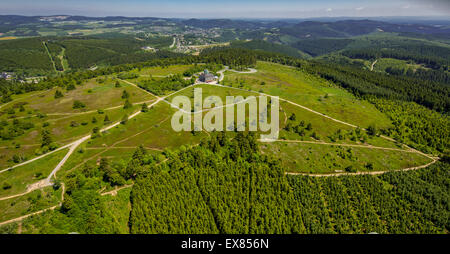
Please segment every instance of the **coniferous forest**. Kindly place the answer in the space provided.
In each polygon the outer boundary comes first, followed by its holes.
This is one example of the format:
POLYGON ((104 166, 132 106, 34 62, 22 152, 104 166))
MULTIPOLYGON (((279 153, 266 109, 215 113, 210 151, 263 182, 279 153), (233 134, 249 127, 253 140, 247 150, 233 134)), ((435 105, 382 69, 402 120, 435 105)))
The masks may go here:
MULTIPOLYGON (((254 234, 262 233, 281 234, 333 234, 352 233, 365 234, 373 232, 382 233, 448 233, 450 210, 449 206, 450 170, 448 157, 426 169, 407 172, 392 172, 377 176, 368 175, 331 177, 317 177, 293 175, 286 175, 278 161, 259 152, 256 136, 251 133, 237 133, 232 135, 225 133, 214 133, 211 138, 204 139, 199 146, 183 147, 175 151, 167 151, 168 160, 162 163, 139 147, 125 167, 102 160, 99 166, 85 165, 81 170, 73 172, 66 183, 66 194, 64 202, 60 209, 24 220, 23 230, 38 233, 59 233, 63 232, 100 233, 201 234, 205 233, 254 234), (102 180, 122 187, 130 178, 135 180, 131 191, 121 191, 119 209, 126 209, 127 203, 131 201, 131 212, 118 215, 107 208, 107 202, 97 191, 102 180)), ((11 226, 1 228, 5 232, 16 229, 11 226)))
POLYGON ((181 150, 170 155, 169 162, 160 166, 151 166, 139 176, 131 194, 132 208, 130 219, 130 232, 135 233, 325 233, 438 233, 449 232, 449 168, 447 163, 442 162, 429 169, 415 172, 393 172, 378 176, 313 177, 303 176, 286 176, 278 161, 261 154, 257 148, 254 135, 238 133, 232 140, 225 134, 219 133, 214 137, 201 143, 201 145, 181 150))

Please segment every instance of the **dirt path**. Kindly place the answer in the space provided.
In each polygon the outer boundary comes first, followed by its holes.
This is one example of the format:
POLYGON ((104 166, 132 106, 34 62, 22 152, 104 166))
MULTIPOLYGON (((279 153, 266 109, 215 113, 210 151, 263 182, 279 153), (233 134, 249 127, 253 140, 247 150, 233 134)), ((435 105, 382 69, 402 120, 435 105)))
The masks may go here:
MULTIPOLYGON (((45 157, 50 154, 54 153, 63 149, 69 148, 69 152, 66 155, 58 164, 52 171, 48 177, 43 180, 30 185, 27 189, 27 191, 22 193, 0 198, 0 200, 4 200, 13 198, 25 195, 35 190, 43 188, 52 185, 51 179, 62 167, 76 148, 82 143, 87 140, 91 138, 91 135, 87 135, 71 143, 59 148, 55 150, 22 163, 6 169, 0 171, 2 173, 14 168, 25 165, 45 157)), ((120 121, 111 125, 100 130, 100 132, 106 131, 111 129, 119 125, 120 121)), ((158 97, 159 99, 155 101, 155 102, 148 106, 150 108, 158 103, 163 99, 158 97)), ((130 120, 141 113, 141 111, 138 111, 129 117, 130 120)))
POLYGON ((168 47, 170 48, 174 48, 176 43, 177 39, 176 37, 173 38, 173 43, 168 47))
MULTIPOLYGON (((322 113, 316 111, 294 102, 281 98, 278 100, 286 102, 303 109, 331 120, 354 128, 358 128, 358 126, 333 118, 322 113)), ((157 98, 157 100, 148 106, 150 108, 155 105, 159 103, 160 101, 164 101, 169 104, 173 106, 174 105, 167 101, 165 99, 173 95, 191 87, 197 85, 197 83, 179 90, 164 97, 160 97, 146 90, 141 88, 135 84, 125 80, 121 80, 124 82, 131 85, 136 87, 157 98)), ((42 158, 50 154, 63 149, 71 147, 75 145, 77 146, 81 144, 76 141, 55 150, 46 154, 39 156, 33 159, 16 165, 7 169, 1 170, 0 169, 0 173, 4 172, 10 169, 25 165, 32 162, 42 158)), ((249 92, 249 91, 239 88, 225 86, 218 84, 210 84, 206 83, 206 85, 216 86, 249 92)), ((105 128, 101 130, 102 132, 113 128, 119 125, 121 122, 116 122, 116 123, 105 128)), ((224 78, 224 71, 230 70, 227 65, 225 68, 218 72, 221 76, 219 80, 224 78)), ((251 92, 273 98, 274 96, 263 93, 250 90, 251 92)), ((246 72, 233 71, 239 73, 255 73, 258 71, 254 69, 249 69, 251 71, 246 72)), ((129 119, 133 118, 141 113, 141 111, 138 111, 130 116, 129 119)), ((414 149, 409 148, 429 158, 433 158, 432 157, 414 149)), ((384 138, 388 140, 393 141, 393 139, 381 135, 380 137, 384 138)), ((90 138, 90 135, 80 139, 90 138)))
MULTIPOLYGON (((424 165, 413 167, 401 169, 369 172, 343 173, 320 174, 302 173, 286 172, 287 175, 300 175, 318 177, 326 177, 348 175, 379 175, 390 172, 406 171, 422 169, 427 167, 437 162, 439 158, 432 157, 414 149, 410 148, 407 145, 408 150, 394 148, 380 147, 369 145, 344 144, 330 143, 315 141, 309 141, 287 140, 278 140, 269 142, 299 143, 313 144, 322 145, 336 146, 349 147, 354 147, 371 149, 375 149, 391 151, 396 151, 410 153, 414 153, 419 154, 428 158, 432 160, 431 162, 424 165)), ((264 142, 264 140, 259 140, 260 142, 264 142)))
POLYGON ((34 215, 37 215, 43 213, 47 211, 53 210, 61 206, 61 204, 58 204, 58 205, 48 208, 42 210, 29 214, 13 219, 2 222, 0 222, 0 226, 6 225, 12 223, 21 221, 25 219, 34 215))
POLYGON ((0 109, 14 102, 14 103, 18 103, 16 102, 29 98, 36 96, 38 96, 42 94, 52 90, 53 89, 47 89, 49 90, 45 90, 39 93, 28 96, 18 99, 14 101, 15 100, 2 104, 1 106, 0 104, 0 109))
MULTIPOLYGON (((51 116, 56 116, 61 115, 66 116, 81 115, 86 114, 95 113, 99 110, 92 110, 90 111, 81 112, 69 113, 50 113, 46 115, 51 116)), ((121 108, 125 105, 123 104, 120 105, 103 109, 105 111, 112 110, 116 109, 121 108)), ((154 101, 154 99, 150 100, 132 103, 132 105, 137 105, 145 103, 150 103, 154 101)), ((54 121, 64 119, 62 118, 58 118, 56 119, 49 119, 54 121)))
POLYGON ((61 201, 59 204, 45 209, 31 213, 20 217, 5 221, 1 222, 0 221, 0 226, 1 226, 16 222, 19 222, 29 217, 43 213, 47 211, 53 210, 61 206, 63 201, 64 201, 65 187, 64 183, 63 182, 61 186, 62 188, 61 201))
MULTIPOLYGON (((28 164, 55 152, 66 148, 70 148, 69 152, 65 156, 45 180, 34 184, 39 187, 39 186, 51 183, 51 178, 56 175, 57 171, 62 167, 73 152, 80 144, 89 139, 92 135, 88 135, 51 152, 14 166, 0 171, 1 173, 13 168, 28 164)), ((338 176, 345 175, 376 175, 383 174, 387 172, 415 170, 425 168, 435 163, 438 159, 402 144, 411 150, 407 152, 419 153, 433 160, 431 162, 425 165, 398 170, 369 172, 346 173, 326 174, 318 174, 296 173, 287 172, 286 175, 304 175, 316 177, 338 176)), ((173 105, 165 99, 184 90, 199 84, 199 82, 174 92, 166 96, 162 97, 157 96, 146 90, 141 88, 135 84, 125 80, 122 81, 143 90, 147 93, 155 97, 157 100, 147 107, 150 108, 162 101, 173 105)), ((279 98, 280 101, 283 101, 304 109, 315 114, 322 116, 331 120, 354 128, 358 128, 358 126, 338 120, 291 101, 285 99, 279 98)), ((61 204, 14 219, 0 223, 0 226, 10 223, 20 221, 26 218, 49 210, 53 210, 61 206, 61 204)), ((259 92, 237 88, 225 86, 218 84, 210 84, 206 83, 206 85, 210 85, 217 86, 255 93, 273 98, 274 96, 259 92)), ((374 149, 379 149, 392 150, 395 148, 386 148, 360 145, 340 144, 342 146, 355 146, 374 149)), ((223 80, 225 71, 230 70, 226 65, 224 69, 218 72, 220 75, 219 82, 223 80)), ((125 187, 101 194, 104 195, 115 195, 119 189, 131 187, 129 186, 123 186, 125 187)), ((119 125, 120 121, 102 129, 101 132, 111 129, 119 125)), ((250 68, 248 72, 231 71, 239 73, 255 73, 258 71, 250 68)), ((2 200, 24 195, 30 192, 19 194, 1 199, 2 200)), ((340 145, 321 142, 314 142, 312 141, 309 143, 331 145, 340 145)), ((131 119, 135 117, 141 113, 141 111, 137 111, 128 118, 131 119)), ((394 141, 391 137, 380 136, 389 140, 394 141)), ((113 144, 113 146, 124 141, 124 139, 113 144)), ((95 157, 109 149, 107 149, 93 156, 95 157)), ((308 141, 286 141, 289 142, 310 142, 308 141)), ((142 133, 139 133, 125 139, 126 140, 142 133)), ((64 200, 64 189, 63 191, 61 199, 64 200)), ((277 142, 279 140, 270 140, 277 142)))
POLYGON ((373 71, 374 67, 378 60, 375 60, 371 65, 370 70, 373 71))
POLYGON ((427 164, 419 166, 402 169, 383 171, 366 172, 346 173, 342 173, 322 174, 300 173, 287 172, 284 174, 289 175, 300 175, 314 177, 330 177, 345 176, 366 175, 380 175, 391 172, 403 172, 421 169, 428 167, 437 162, 439 160, 433 159, 433 161, 427 164))
POLYGON ((0 174, 12 169, 25 165, 26 165, 40 159, 45 157, 49 155, 67 148, 71 147, 75 142, 68 144, 54 150, 39 156, 24 162, 20 163, 8 168, 1 170, 0 169, 0 174))
POLYGON ((102 196, 109 195, 116 196, 118 191, 120 191, 120 190, 132 187, 134 184, 135 183, 127 185, 126 185, 119 188, 116 188, 113 190, 99 194, 102 196))

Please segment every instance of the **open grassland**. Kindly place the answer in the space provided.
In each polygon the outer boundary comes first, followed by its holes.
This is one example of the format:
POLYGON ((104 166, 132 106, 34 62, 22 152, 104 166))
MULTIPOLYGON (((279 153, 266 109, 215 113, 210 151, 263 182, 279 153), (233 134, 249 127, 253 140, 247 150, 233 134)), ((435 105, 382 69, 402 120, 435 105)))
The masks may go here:
POLYGON ((63 149, 63 150, 53 153, 49 155, 43 159, 37 160, 28 164, 0 173, 0 197, 5 197, 25 192, 28 185, 35 183, 48 177, 51 172, 66 154, 68 151, 68 149, 63 149))
POLYGON ((103 111, 103 113, 93 112, 66 115, 50 116, 42 118, 38 117, 32 117, 21 119, 22 122, 32 123, 34 127, 26 131, 21 135, 11 140, 4 140, 0 141, 0 148, 2 152, 0 156, 0 164, 2 168, 13 165, 17 163, 12 160, 13 156, 18 156, 20 161, 24 161, 28 159, 32 159, 35 155, 36 151, 41 147, 42 137, 42 131, 47 130, 50 134, 53 141, 59 146, 63 146, 84 136, 91 134, 95 128, 101 128, 107 125, 121 120, 125 115, 129 115, 141 109, 141 105, 137 104, 127 109, 120 107, 103 111), (105 117, 110 120, 105 122, 105 117))
POLYGON ((280 135, 280 139, 291 140, 307 140, 353 144, 362 144, 385 147, 396 148, 400 148, 397 143, 384 139, 375 135, 367 135, 365 131, 360 130, 361 135, 357 138, 355 138, 355 133, 356 129, 347 125, 334 121, 286 102, 281 102, 280 106, 281 110, 280 115, 281 122, 280 127, 281 130, 280 135), (307 124, 311 124, 311 130, 305 130, 305 134, 303 136, 298 134, 295 129, 302 121, 304 124, 304 128, 307 124), (286 130, 286 126, 290 124, 292 126, 293 130, 286 130), (296 120, 291 120, 292 115, 295 115, 296 120), (363 144, 361 138, 365 139, 363 144), (310 136, 315 133, 314 137, 310 136))
POLYGON ((357 125, 364 128, 372 124, 380 128, 386 128, 392 126, 389 119, 368 102, 356 99, 353 95, 335 85, 291 67, 264 62, 258 62, 257 66, 258 72, 254 74, 243 74, 231 72, 226 72, 225 78, 223 84, 262 92, 283 98, 310 108, 314 110, 343 121, 357 125))
POLYGON ((194 66, 195 65, 170 65, 172 66, 162 67, 154 67, 138 69, 133 70, 128 73, 137 74, 143 76, 164 76, 177 74, 181 74, 185 71, 194 66))
POLYGON ((5 37, 0 37, 0 40, 13 40, 18 38, 16 37, 9 36, 5 37))
POLYGON ((14 155, 18 156, 23 160, 28 160, 33 158, 35 154, 35 150, 39 148, 40 148, 41 144, 37 144, 25 145, 17 146, 14 144, 9 144, 11 145, 7 145, 0 148, 0 165, 1 169, 4 169, 14 165, 18 163, 13 161, 13 157, 14 155))
MULTIPOLYGON (((227 96, 254 96, 259 100, 259 91, 291 101, 281 101, 279 116, 280 135, 278 141, 270 143, 260 142, 261 153, 280 159, 284 172, 322 174, 348 172, 368 172, 397 170, 425 165, 433 160, 397 143, 352 127, 338 120, 366 128, 371 124, 379 128, 391 127, 391 122, 368 102, 359 100, 340 88, 295 69, 279 65, 259 62, 257 73, 240 74, 228 71, 222 86, 204 84, 192 86, 177 92, 133 118, 125 121, 124 117, 140 111, 142 102, 149 104, 159 99, 130 83, 111 76, 93 79, 71 91, 64 91, 64 97, 55 99, 56 89, 14 97, 13 102, 3 106, 0 119, 9 122, 15 121, 9 112, 13 107, 15 120, 32 122, 35 126, 12 140, 2 140, 0 164, 11 165, 11 158, 19 153, 23 160, 32 158, 40 147, 42 130, 49 130, 54 141, 60 146, 90 134, 94 128, 99 129, 122 120, 122 123, 108 130, 97 134, 79 146, 63 165, 56 177, 64 183, 85 166, 99 168, 101 159, 107 159, 112 168, 125 169, 138 146, 143 146, 146 151, 155 157, 155 163, 164 163, 168 150, 194 145, 211 134, 205 131, 197 132, 175 132, 171 125, 171 119, 176 110, 169 104, 175 96, 184 95, 191 100, 191 108, 187 114, 196 115, 192 112, 194 105, 194 88, 201 88, 203 93, 202 103, 209 96, 218 96, 225 106, 227 96), (73 103, 77 99, 85 105, 82 109, 73 109, 73 103), (122 108, 126 99, 135 104, 126 109, 122 108), (309 108, 321 113, 315 113, 299 105, 309 108), (125 90, 129 98, 122 98, 125 90), (105 122, 104 117, 108 115, 109 121, 105 122), (325 117, 330 116, 339 120, 325 117)), ((0 174, 0 198, 25 192, 29 185, 47 177, 69 150, 65 149, 31 163, 0 174)), ((0 220, 5 220, 58 204, 57 191, 47 188, 0 202, 0 207, 10 207, 0 220)), ((116 193, 110 183, 100 179, 97 192, 113 192, 102 197, 109 208, 110 217, 115 221, 113 232, 128 233, 126 223, 131 209, 129 204, 130 188, 116 193)), ((181 73, 190 66, 177 66, 165 68, 147 68, 139 71, 154 76, 181 73)), ((256 123, 250 123, 248 105, 245 109, 247 127, 256 123)), ((135 84, 148 76, 142 76, 129 80, 135 84)), ((202 117, 214 111, 202 110, 202 117)), ((125 184, 132 185, 133 179, 127 179, 125 184)), ((271 119, 270 105, 267 109, 270 123, 271 119)), ((236 119, 236 114, 225 116, 236 119)), ((31 227, 23 232, 34 232, 31 227)))
POLYGON ((148 101, 154 99, 154 97, 135 87, 125 83, 120 83, 121 87, 115 87, 115 82, 109 78, 104 83, 100 84, 96 80, 92 80, 74 90, 70 91, 64 93, 64 97, 56 99, 54 97, 55 89, 52 90, 40 95, 29 102, 28 107, 47 114, 54 113, 75 113, 108 108, 123 105, 124 101, 121 97, 124 90, 130 95, 129 99, 130 103, 148 101), (77 100, 85 104, 85 107, 78 109, 74 109, 72 104, 77 100))
POLYGON ((345 169, 351 167, 351 169, 359 172, 384 171, 396 170, 418 166, 431 162, 432 160, 414 152, 397 151, 360 147, 345 147, 321 144, 295 143, 273 142, 275 143, 266 143, 261 145, 261 149, 263 153, 272 155, 280 159, 287 172, 316 173, 333 173, 346 172, 345 169))
MULTIPOLYGON (((67 142, 83 135, 89 134, 94 127, 101 127, 105 125, 104 119, 107 115, 110 120, 109 122, 114 122, 120 120, 124 115, 128 115, 139 110, 141 106, 139 103, 127 109, 123 109, 121 106, 111 109, 103 110, 103 114, 96 111, 85 112, 69 114, 62 114, 48 115, 45 117, 41 118, 37 116, 30 116, 20 119, 24 122, 33 123, 35 127, 29 130, 23 135, 15 139, 15 143, 27 145, 34 144, 39 144, 41 140, 41 136, 40 134, 43 129, 49 130, 54 140, 61 144, 67 143, 67 142), (46 127, 42 127, 45 122, 46 127)), ((7 140, 0 143, 5 145, 9 144, 7 140)))
POLYGON ((206 98, 210 96, 215 96, 220 97, 224 105, 226 102, 226 97, 229 96, 235 96, 233 97, 241 96, 245 99, 249 96, 254 96, 258 98, 259 94, 254 92, 238 90, 226 87, 204 84, 200 84, 186 89, 170 96, 165 100, 172 102, 176 96, 184 96, 188 97, 191 101, 192 108, 194 105, 194 89, 201 89, 202 93, 202 104, 206 98))
POLYGON ((51 187, 47 187, 42 189, 34 191, 23 196, 18 197, 6 200, 0 200, 0 211, 2 211, 0 214, 0 222, 19 217, 28 214, 57 205, 60 201, 62 189, 55 190, 51 187))
POLYGON ((175 110, 171 108, 168 104, 161 102, 148 111, 130 120, 124 125, 120 125, 102 134, 102 136, 92 140, 86 147, 88 148, 106 146, 106 147, 115 146, 136 147, 140 145, 147 147, 156 149, 175 148, 184 144, 191 144, 195 143, 195 140, 199 140, 200 136, 194 136, 188 132, 174 132, 171 126, 171 118, 175 110))
POLYGON ((0 120, 3 124, 3 131, 7 132, 12 128, 16 129, 23 124, 29 125, 20 135, 13 132, 8 138, 4 135, 0 142, 0 167, 4 168, 34 157, 36 149, 40 148, 43 130, 49 131, 52 141, 61 146, 69 143, 83 136, 89 135, 95 128, 101 128, 122 119, 126 115, 130 115, 140 110, 143 102, 150 103, 155 97, 136 87, 120 81, 120 87, 116 87, 116 81, 108 77, 103 77, 96 80, 92 80, 81 86, 76 86, 76 90, 63 91, 64 97, 55 99, 55 91, 62 88, 55 88, 50 90, 35 92, 13 96, 13 101, 2 105, 0 109, 0 120), (85 106, 78 109, 73 108, 75 101, 79 101, 85 106), (127 100, 131 103, 130 107, 123 108, 127 100), (13 161, 12 158, 15 154, 19 158, 13 161), (123 97, 124 92, 128 93, 128 98, 123 97))
POLYGON ((377 61, 373 69, 375 71, 381 72, 385 72, 388 67, 397 69, 402 70, 405 72, 409 69, 415 71, 420 68, 424 68, 422 65, 414 63, 413 61, 409 61, 401 60, 390 58, 379 58, 381 59, 377 59, 377 61))
MULTIPOLYGON (((129 115, 141 108, 137 105, 124 111, 121 106, 124 102, 122 96, 124 89, 130 95, 129 100, 133 102, 152 101, 155 97, 132 85, 109 76, 92 80, 72 91, 67 92, 63 98, 54 99, 54 90, 14 98, 25 105, 25 112, 16 112, 17 117, 32 121, 37 127, 11 142, 4 142, 4 149, 23 145, 22 157, 31 158, 34 150, 39 147, 41 126, 45 122, 49 124, 46 128, 50 129, 55 141, 62 145, 88 134, 96 127, 100 128, 105 125, 103 118, 107 114, 111 123, 118 121, 125 115, 129 115), (76 98, 84 101, 86 108, 74 110, 71 105, 76 98), (43 112, 48 114, 43 120, 29 113, 43 112), (103 109, 103 114, 98 114, 97 109, 103 109), (117 80, 121 87, 115 86, 117 80), (71 126, 75 122, 77 126, 71 126), (57 107, 52 106, 56 103, 57 107)), ((353 124, 369 124, 376 123, 377 128, 390 126, 389 120, 371 105, 364 101, 359 101, 347 92, 324 81, 289 67, 263 62, 258 62, 258 73, 240 74, 227 71, 224 85, 233 87, 224 87, 208 85, 197 85, 170 96, 167 100, 171 101, 177 95, 188 96, 193 103, 194 88, 202 88, 203 99, 209 96, 219 96, 225 105, 225 96, 242 96, 246 98, 251 95, 258 97, 258 90, 272 95, 276 95, 353 124), (364 113, 366 118, 354 118, 364 113), (251 91, 240 90, 235 88, 253 90, 251 91)), ((171 118, 175 110, 164 102, 160 102, 148 112, 112 129, 83 145, 85 154, 90 155, 91 151, 117 147, 125 149, 142 145, 150 150, 161 151, 167 148, 175 148, 185 144, 194 144, 207 134, 203 132, 194 133, 172 131, 171 118)), ((375 146, 401 149, 398 144, 376 136, 367 136, 354 138, 354 128, 329 119, 289 103, 282 101, 280 105, 280 139, 291 140, 375 146), (297 130, 300 123, 304 129, 300 134, 297 130), (288 124, 297 128, 287 129, 288 124), (295 120, 290 119, 295 114, 295 120)), ((148 75, 181 73, 191 65, 147 68, 140 70, 140 74, 148 75)), ((10 162, 14 152, 9 152, 2 157, 4 163, 10 162)), ((246 112, 248 116, 248 106, 246 112)))
MULTIPOLYGON (((305 140, 331 142, 354 144, 361 144, 361 140, 351 139, 351 134, 356 130, 349 126, 324 117, 287 102, 281 101, 280 106, 279 119, 280 125, 280 138, 290 140, 305 140), (303 121, 302 129, 306 128, 308 124, 311 124, 311 130, 305 130, 305 135, 300 135, 293 130, 287 131, 285 126, 290 125, 294 128, 303 121), (289 120, 294 114, 296 120, 289 120), (345 136, 340 138, 335 136, 345 136), (314 137, 310 136, 315 133, 314 137)), ((205 99, 209 96, 216 96, 220 97, 224 105, 226 105, 226 96, 241 96, 245 99, 251 96, 255 96, 259 102, 259 94, 251 91, 244 91, 226 87, 222 87, 211 85, 197 85, 197 86, 187 89, 168 98, 170 102, 175 96, 182 95, 191 99, 192 110, 194 106, 194 89, 202 89, 203 99, 205 99)), ((365 144, 369 145, 395 148, 399 148, 399 145, 393 142, 377 136, 369 136, 365 134, 365 144)), ((222 110, 224 111, 223 115, 226 116, 226 110, 232 107, 228 107, 222 110)), ((246 115, 248 121, 248 106, 246 106, 246 115)), ((269 123, 271 114, 269 112, 269 123)), ((365 133, 362 129, 360 133, 365 133)), ((204 115, 209 111, 205 111, 204 115)), ((236 112, 236 105, 234 107, 236 112)), ((213 112, 211 109, 209 112, 213 112)))

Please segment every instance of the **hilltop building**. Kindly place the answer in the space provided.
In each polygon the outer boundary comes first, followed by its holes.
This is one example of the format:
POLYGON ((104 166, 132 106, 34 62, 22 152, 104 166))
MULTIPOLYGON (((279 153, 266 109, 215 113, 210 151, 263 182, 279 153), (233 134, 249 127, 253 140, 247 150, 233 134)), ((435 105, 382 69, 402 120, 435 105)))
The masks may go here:
POLYGON ((212 82, 216 80, 216 77, 207 70, 203 70, 205 71, 200 75, 199 79, 201 82, 205 82, 206 83, 212 82))

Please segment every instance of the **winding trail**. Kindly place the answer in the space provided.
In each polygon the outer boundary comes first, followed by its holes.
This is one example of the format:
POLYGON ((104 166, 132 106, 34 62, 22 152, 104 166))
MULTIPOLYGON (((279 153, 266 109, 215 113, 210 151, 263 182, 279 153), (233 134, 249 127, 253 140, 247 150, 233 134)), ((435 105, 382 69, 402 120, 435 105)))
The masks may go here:
POLYGON ((370 70, 373 71, 374 67, 378 60, 376 59, 371 65, 370 70))
POLYGON ((38 96, 47 92, 51 91, 53 89, 47 89, 49 90, 45 90, 36 94, 31 95, 18 99, 14 101, 15 100, 2 104, 1 106, 0 104, 0 109, 14 102, 14 103, 18 103, 16 102, 29 98, 36 96, 38 96))
POLYGON ((406 150, 404 149, 396 148, 380 147, 369 145, 348 144, 336 143, 331 143, 316 141, 312 141, 292 140, 257 140, 264 143, 274 142, 295 143, 313 144, 322 145, 334 146, 349 147, 363 148, 374 149, 382 150, 395 151, 411 153, 417 153, 415 150, 411 149, 406 150))
POLYGON ((102 196, 109 195, 116 196, 118 191, 120 191, 120 190, 132 187, 135 184, 133 183, 134 184, 125 185, 119 188, 115 188, 115 189, 110 191, 101 193, 100 195, 102 196))
POLYGON ((177 37, 175 37, 173 39, 173 43, 168 47, 170 48, 174 48, 177 40, 177 37))
MULTIPOLYGON (((337 144, 321 142, 305 141, 279 140, 265 140, 261 142, 275 142, 310 143, 326 145, 358 147, 399 151, 417 153, 429 158, 433 161, 424 165, 403 169, 387 171, 366 172, 346 173, 322 174, 295 173, 291 172, 286 172, 287 175, 302 175, 316 177, 324 177, 348 175, 378 175, 390 172, 415 170, 425 168, 435 163, 439 159, 426 154, 402 144, 404 146, 408 148, 408 150, 370 146, 346 144, 337 144)), ((4 200, 25 195, 35 190, 52 185, 51 180, 62 167, 79 145, 91 138, 91 135, 87 135, 71 143, 61 147, 55 150, 35 158, 0 171, 2 173, 14 168, 25 165, 45 157, 63 149, 69 148, 68 152, 65 156, 52 171, 46 179, 31 185, 26 192, 12 196, 0 198, 0 200, 4 200)), ((223 70, 217 72, 220 76, 218 82, 214 83, 201 83, 197 82, 193 84, 163 97, 158 96, 142 88, 131 82, 124 80, 120 80, 126 83, 136 87, 155 97, 157 99, 147 107, 150 108, 163 101, 176 108, 176 106, 165 99, 184 90, 200 84, 215 86, 255 93, 264 96, 274 98, 275 96, 255 91, 221 85, 217 83, 223 81, 225 71, 230 71, 238 73, 247 74, 256 73, 257 69, 249 69, 249 71, 242 71, 230 70, 227 65, 223 70)), ((359 128, 358 126, 336 119, 294 102, 279 97, 280 101, 286 102, 298 107, 336 122, 355 128, 359 128)), ((53 210, 61 206, 62 202, 55 206, 10 220, 4 222, 0 222, 0 226, 14 222, 20 221, 26 218, 49 210, 53 210)), ((132 185, 123 187, 107 192, 100 195, 114 195, 118 190, 131 187, 132 185)), ((100 130, 102 132, 109 130, 119 125, 120 121, 100 130)), ((139 110, 127 118, 131 119, 139 115, 142 112, 139 110)), ((380 135, 381 138, 396 142, 391 138, 380 135)), ((61 199, 64 200, 64 188, 61 199)), ((177 40, 174 37, 174 42, 177 40)), ((4 103, 0 108, 5 105, 4 103)))
POLYGON ((402 169, 383 171, 364 172, 346 173, 341 173, 321 174, 301 173, 287 172, 284 174, 289 175, 298 175, 314 177, 329 177, 346 176, 367 175, 380 175, 385 174, 391 172, 403 172, 421 169, 428 167, 437 162, 439 160, 433 159, 432 162, 428 163, 424 165, 413 167, 402 169))
POLYGON ((59 204, 54 206, 53 206, 39 211, 16 218, 9 220, 1 222, 0 221, 0 226, 6 225, 12 223, 21 221, 29 217, 43 213, 47 211, 54 210, 62 205, 63 204, 59 204))

